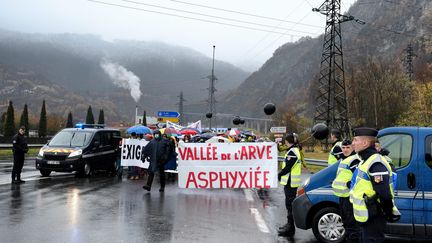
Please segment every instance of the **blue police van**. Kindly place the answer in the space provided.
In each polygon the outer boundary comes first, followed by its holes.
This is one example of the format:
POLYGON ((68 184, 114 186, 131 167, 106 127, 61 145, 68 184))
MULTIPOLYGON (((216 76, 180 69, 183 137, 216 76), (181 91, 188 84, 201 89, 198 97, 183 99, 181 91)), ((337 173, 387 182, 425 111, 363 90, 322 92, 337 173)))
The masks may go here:
MULTIPOLYGON (((380 130, 378 138, 382 146, 390 151, 390 156, 397 171, 397 189, 395 193, 395 202, 401 214, 401 219, 395 223, 387 223, 386 237, 393 238, 406 238, 412 240, 432 240, 432 128, 418 127, 393 127, 380 130)), ((338 209, 338 199, 333 193, 331 185, 335 177, 339 162, 324 169, 307 179, 299 189, 297 197, 293 203, 293 212, 296 226, 301 229, 312 229, 315 236, 320 242, 342 242, 345 236, 345 232, 338 209)))

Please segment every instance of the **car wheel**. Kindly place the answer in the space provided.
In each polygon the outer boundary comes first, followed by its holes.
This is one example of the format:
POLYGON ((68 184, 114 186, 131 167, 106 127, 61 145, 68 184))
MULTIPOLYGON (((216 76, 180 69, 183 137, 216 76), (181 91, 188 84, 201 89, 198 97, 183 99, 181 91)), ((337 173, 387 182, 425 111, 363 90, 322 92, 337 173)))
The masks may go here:
POLYGON ((91 176, 92 174, 92 168, 90 162, 85 162, 83 169, 83 175, 87 177, 91 176))
POLYGON ((312 222, 312 229, 315 236, 320 242, 330 243, 338 243, 343 241, 345 237, 345 228, 344 230, 342 219, 337 209, 333 207, 327 207, 318 211, 315 215, 312 222))
POLYGON ((40 170, 41 175, 44 177, 48 177, 51 173, 51 171, 49 170, 40 170))

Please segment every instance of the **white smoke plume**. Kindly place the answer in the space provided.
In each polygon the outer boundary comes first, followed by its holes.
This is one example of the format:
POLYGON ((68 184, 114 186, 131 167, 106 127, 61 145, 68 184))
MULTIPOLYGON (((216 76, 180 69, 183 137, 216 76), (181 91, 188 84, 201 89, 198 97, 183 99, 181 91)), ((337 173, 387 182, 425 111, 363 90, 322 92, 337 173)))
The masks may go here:
POLYGON ((140 88, 140 84, 141 80, 133 73, 117 63, 110 62, 106 60, 102 60, 100 65, 103 69, 110 77, 115 85, 122 88, 129 90, 132 97, 137 103, 142 95, 140 88))

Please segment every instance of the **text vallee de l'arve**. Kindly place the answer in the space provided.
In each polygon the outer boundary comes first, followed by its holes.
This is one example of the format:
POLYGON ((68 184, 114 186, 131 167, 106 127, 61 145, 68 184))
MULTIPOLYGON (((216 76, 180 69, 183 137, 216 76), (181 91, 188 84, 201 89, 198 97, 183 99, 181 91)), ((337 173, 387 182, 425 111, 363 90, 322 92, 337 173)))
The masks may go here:
POLYGON ((274 158, 271 156, 272 146, 270 145, 263 146, 251 145, 247 145, 243 146, 235 153, 220 153, 217 151, 218 147, 209 145, 206 147, 201 146, 199 147, 179 147, 179 155, 181 160, 188 161, 194 161, 217 160, 254 160, 263 160, 261 159, 270 160, 274 158))

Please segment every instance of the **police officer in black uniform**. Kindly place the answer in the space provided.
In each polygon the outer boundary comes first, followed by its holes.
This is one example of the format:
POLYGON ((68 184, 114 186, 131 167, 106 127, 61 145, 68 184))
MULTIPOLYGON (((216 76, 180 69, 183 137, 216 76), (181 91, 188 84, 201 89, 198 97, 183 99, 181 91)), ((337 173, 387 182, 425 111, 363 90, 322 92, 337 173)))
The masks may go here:
POLYGON ((25 155, 28 151, 28 147, 26 139, 24 135, 26 127, 22 126, 19 129, 18 133, 13 137, 13 157, 14 157, 12 173, 12 183, 15 184, 25 183, 25 181, 21 179, 21 173, 24 163, 25 155))
MULTIPOLYGON (((361 232, 361 242, 384 242, 384 231, 386 226, 386 222, 394 222, 400 219, 400 215, 393 215, 393 200, 389 182, 391 181, 390 174, 386 166, 382 163, 373 163, 369 168, 368 173, 373 189, 376 193, 373 198, 366 198, 365 202, 367 206, 369 216, 367 221, 360 224, 361 232)), ((359 166, 360 166, 364 163, 372 156, 379 153, 375 147, 375 142, 378 132, 376 129, 363 127, 355 129, 353 131, 354 138, 353 143, 355 150, 362 160, 359 166)))

